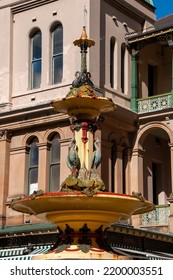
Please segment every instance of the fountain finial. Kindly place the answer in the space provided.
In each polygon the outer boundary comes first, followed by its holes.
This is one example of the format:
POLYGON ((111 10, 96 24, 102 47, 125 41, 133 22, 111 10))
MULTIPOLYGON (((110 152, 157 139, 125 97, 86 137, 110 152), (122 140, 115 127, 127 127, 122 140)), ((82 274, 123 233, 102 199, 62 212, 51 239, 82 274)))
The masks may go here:
POLYGON ((92 39, 88 38, 86 30, 86 28, 87 27, 83 26, 82 33, 80 38, 75 40, 73 43, 74 45, 79 47, 81 48, 85 47, 87 50, 87 48, 95 45, 95 43, 92 39))
MULTIPOLYGON (((75 40, 75 41, 72 43, 76 46, 80 47, 81 51, 81 76, 82 74, 82 73, 86 73, 87 71, 87 61, 86 56, 88 47, 94 46, 95 44, 95 42, 91 39, 89 39, 87 35, 86 28, 87 27, 83 26, 82 33, 80 38, 75 40)), ((93 84, 92 85, 93 87, 93 84)))

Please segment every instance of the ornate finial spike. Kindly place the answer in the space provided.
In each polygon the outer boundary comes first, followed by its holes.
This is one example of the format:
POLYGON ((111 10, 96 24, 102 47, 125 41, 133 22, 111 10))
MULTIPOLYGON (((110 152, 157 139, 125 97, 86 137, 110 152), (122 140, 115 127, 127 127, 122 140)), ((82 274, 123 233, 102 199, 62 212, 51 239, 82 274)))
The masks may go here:
POLYGON ((76 46, 80 47, 81 51, 81 71, 77 73, 76 79, 72 82, 72 86, 74 87, 78 87, 87 83, 92 87, 93 87, 93 84, 91 80, 90 79, 91 76, 89 72, 88 74, 87 67, 87 48, 95 45, 95 42, 87 37, 86 28, 87 27, 83 26, 82 33, 80 39, 77 39, 72 43, 76 46))
POLYGON ((87 37, 86 28, 84 25, 83 28, 82 33, 80 39, 76 39, 73 43, 74 45, 79 47, 81 48, 84 44, 86 49, 87 49, 87 48, 95 45, 95 42, 91 39, 90 39, 87 37))
POLYGON ((84 26, 87 26, 87 16, 88 12, 85 4, 84 7, 84 26))
POLYGON ((83 26, 82 34, 81 35, 81 39, 84 40, 88 39, 86 31, 86 28, 87 27, 83 26))

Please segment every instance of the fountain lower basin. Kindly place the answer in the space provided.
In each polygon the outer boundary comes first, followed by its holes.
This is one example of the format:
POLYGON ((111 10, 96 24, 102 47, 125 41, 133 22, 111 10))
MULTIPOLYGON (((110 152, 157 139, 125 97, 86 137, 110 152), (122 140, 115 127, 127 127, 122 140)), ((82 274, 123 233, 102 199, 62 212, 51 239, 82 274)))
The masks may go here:
POLYGON ((140 214, 153 210, 154 206, 151 202, 147 201, 142 201, 139 199, 130 195, 117 194, 113 193, 103 192, 97 193, 90 197, 85 194, 78 192, 56 192, 52 193, 46 193, 42 195, 38 196, 33 199, 29 197, 26 197, 11 203, 11 208, 17 211, 24 213, 33 214, 39 218, 53 223, 55 224, 64 231, 67 223, 77 233, 81 227, 85 224, 90 228, 91 232, 93 232, 102 225, 103 230, 113 223, 117 222, 121 220, 125 220, 130 219, 131 215, 140 214))

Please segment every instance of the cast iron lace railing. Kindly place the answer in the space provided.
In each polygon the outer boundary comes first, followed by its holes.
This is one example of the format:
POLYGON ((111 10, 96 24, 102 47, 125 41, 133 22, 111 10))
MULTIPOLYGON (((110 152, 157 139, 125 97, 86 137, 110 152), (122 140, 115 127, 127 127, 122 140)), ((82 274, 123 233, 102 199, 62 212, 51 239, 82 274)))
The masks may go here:
POLYGON ((157 205, 155 210, 152 211, 144 214, 142 214, 142 226, 155 225, 168 225, 169 218, 170 212, 170 207, 167 203, 166 205, 157 205))
POLYGON ((166 94, 158 95, 146 98, 140 99, 137 100, 138 109, 138 113, 146 113, 161 110, 169 108, 171 108, 171 94, 169 93, 166 94))

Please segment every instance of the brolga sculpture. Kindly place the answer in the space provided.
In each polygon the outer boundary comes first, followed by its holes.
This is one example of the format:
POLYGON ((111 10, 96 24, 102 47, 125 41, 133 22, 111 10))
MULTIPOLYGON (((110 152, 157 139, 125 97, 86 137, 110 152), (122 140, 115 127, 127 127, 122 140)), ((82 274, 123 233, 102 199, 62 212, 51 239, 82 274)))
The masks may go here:
POLYGON ((100 165, 101 161, 101 143, 100 139, 97 138, 94 142, 94 151, 92 161, 92 168, 95 169, 100 165))
POLYGON ((71 170, 71 174, 75 176, 77 176, 76 172, 80 169, 80 160, 78 154, 78 147, 77 147, 75 138, 73 137, 70 144, 69 145, 68 150, 68 154, 66 162, 69 169, 71 170))

